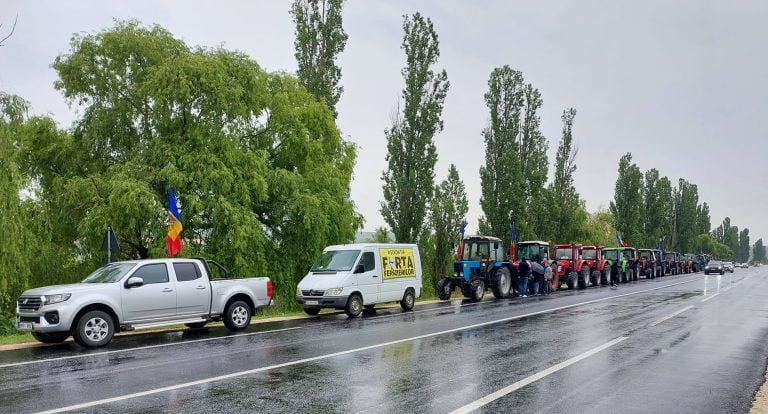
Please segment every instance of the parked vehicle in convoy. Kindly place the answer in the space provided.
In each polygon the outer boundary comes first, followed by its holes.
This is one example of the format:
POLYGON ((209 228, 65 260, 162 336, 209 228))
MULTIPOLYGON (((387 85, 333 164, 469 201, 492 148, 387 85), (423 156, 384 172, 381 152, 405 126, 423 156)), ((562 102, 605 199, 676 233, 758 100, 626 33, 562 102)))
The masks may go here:
POLYGON ((695 273, 699 271, 699 266, 697 262, 695 260, 694 256, 690 254, 685 254, 684 258, 686 273, 695 273))
POLYGON ((418 247, 414 244, 387 244, 364 243, 327 246, 297 286, 296 300, 308 315, 317 315, 322 308, 342 309, 350 317, 356 317, 362 313, 363 309, 373 309, 376 304, 399 301, 402 309, 407 312, 412 309, 422 290, 422 269, 418 247))
POLYGON ((99 347, 108 344, 116 332, 184 323, 190 328, 200 328, 210 321, 222 320, 229 330, 237 331, 247 328, 257 308, 272 304, 272 283, 268 277, 240 278, 229 278, 227 270, 217 263, 208 259, 153 259, 110 263, 94 271, 80 283, 37 288, 24 291, 17 303, 16 320, 18 330, 31 332, 36 339, 44 343, 59 343, 72 335, 77 343, 86 347, 99 347), (218 279, 212 279, 212 268, 223 277, 218 279))
POLYGON ((603 256, 602 253, 604 246, 600 245, 595 246, 591 245, 582 247, 582 257, 589 267, 591 271, 590 284, 595 287, 599 284, 606 285, 610 283, 611 271, 610 266, 603 256))
POLYGON ((639 263, 640 271, 642 275, 649 279, 655 278, 659 273, 659 265, 656 254, 656 250, 650 249, 638 249, 639 257, 639 263))
POLYGON ((621 283, 625 283, 638 280, 640 270, 639 269, 639 258, 637 249, 630 247, 619 247, 615 248, 603 248, 602 253, 604 258, 608 261, 608 265, 612 267, 613 261, 620 260, 619 266, 620 272, 619 279, 621 283))
POLYGON ((588 287, 590 283, 591 270, 588 262, 583 259, 581 254, 582 244, 556 244, 554 252, 554 258, 558 264, 558 273, 561 281, 565 279, 568 289, 573 289, 576 284, 580 289, 584 289, 588 287))
POLYGON ((724 261, 723 264, 725 271, 732 273, 734 272, 734 263, 731 261, 724 261))
POLYGON ((662 255, 662 264, 663 270, 665 275, 677 275, 681 273, 682 267, 679 260, 679 254, 676 252, 668 251, 664 251, 662 255))
MULTIPOLYGON (((540 241, 524 241, 516 244, 515 251, 511 251, 510 258, 510 268, 512 272, 512 279, 513 293, 517 291, 518 277, 518 270, 520 263, 520 258, 525 258, 529 263, 532 262, 540 263, 545 257, 550 258, 550 247, 548 242, 540 241)), ((560 285, 560 280, 557 272, 553 272, 552 288, 557 289, 560 285)), ((528 284, 532 283, 531 279, 528 284)))
POLYGON ((445 276, 438 282, 437 289, 438 297, 442 300, 449 300, 453 291, 458 288, 465 297, 477 301, 482 300, 487 289, 491 290, 496 298, 503 298, 509 296, 512 283, 511 269, 508 261, 504 261, 504 250, 502 241, 496 237, 476 236, 468 236, 463 239, 461 257, 453 263, 453 275, 445 276))
POLYGON ((705 266, 704 271, 705 275, 716 273, 724 276, 725 271, 725 267, 723 262, 716 260, 712 260, 705 266))

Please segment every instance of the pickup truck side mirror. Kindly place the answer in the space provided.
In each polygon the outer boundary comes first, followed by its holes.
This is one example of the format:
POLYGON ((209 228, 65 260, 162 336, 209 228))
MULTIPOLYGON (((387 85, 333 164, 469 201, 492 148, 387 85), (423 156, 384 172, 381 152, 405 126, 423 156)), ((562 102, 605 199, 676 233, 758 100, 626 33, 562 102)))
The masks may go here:
POLYGON ((134 288, 138 287, 143 286, 144 283, 143 278, 134 276, 135 277, 131 277, 126 281, 125 286, 127 288, 134 288))
POLYGON ((365 265, 361 263, 362 264, 358 264, 357 269, 356 267, 355 273, 365 273, 366 269, 365 270, 365 265))

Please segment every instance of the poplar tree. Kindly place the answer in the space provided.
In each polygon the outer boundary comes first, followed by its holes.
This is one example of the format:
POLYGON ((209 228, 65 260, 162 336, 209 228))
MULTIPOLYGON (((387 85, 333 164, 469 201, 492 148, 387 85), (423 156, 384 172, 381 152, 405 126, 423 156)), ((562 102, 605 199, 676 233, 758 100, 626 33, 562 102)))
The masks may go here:
POLYGON ((301 84, 305 87, 316 97, 331 109, 335 118, 337 114, 336 106, 344 87, 340 85, 341 69, 336 62, 338 55, 344 50, 348 36, 343 28, 342 9, 344 0, 295 0, 292 5, 291 12, 295 26, 295 57, 298 63, 297 76, 301 84))
POLYGON ((563 123, 562 136, 556 155, 555 166, 555 174, 553 182, 550 186, 550 192, 554 201, 552 207, 551 216, 553 220, 554 232, 553 236, 555 240, 571 242, 575 240, 578 236, 577 232, 582 224, 575 221, 581 216, 574 213, 579 206, 579 196, 574 187, 573 175, 576 170, 575 158, 578 152, 573 143, 573 124, 576 113, 576 109, 570 108, 563 111, 562 118, 563 123))
POLYGON ((460 233, 460 227, 463 222, 468 211, 468 203, 464 184, 460 177, 455 165, 451 164, 447 178, 435 187, 434 194, 430 211, 431 225, 434 230, 435 244, 435 254, 433 280, 435 285, 441 277, 445 275, 452 257, 451 253, 458 240, 460 233))
POLYGON ((753 246, 752 253, 752 259, 754 262, 765 263, 766 261, 766 252, 765 247, 762 238, 756 241, 753 246))
POLYGON ((737 260, 743 263, 749 261, 750 249, 750 242, 749 229, 745 227, 739 234, 739 245, 738 256, 737 260))
POLYGON ((443 129, 441 117, 446 95, 450 84, 445 69, 435 72, 433 68, 439 57, 439 40, 432 21, 418 13, 404 16, 404 35, 401 47, 406 54, 406 66, 400 71, 406 83, 401 95, 404 105, 403 112, 395 114, 392 127, 385 131, 387 143, 387 168, 382 175, 384 200, 381 204, 381 214, 393 232, 397 242, 416 242, 425 230, 428 206, 434 190, 434 167, 438 157, 433 137, 443 129))
POLYGON ((619 161, 618 177, 615 186, 614 198, 609 208, 615 219, 616 227, 623 240, 631 246, 637 246, 643 242, 643 214, 644 210, 643 201, 643 175, 638 166, 632 162, 632 153, 626 153, 619 161))

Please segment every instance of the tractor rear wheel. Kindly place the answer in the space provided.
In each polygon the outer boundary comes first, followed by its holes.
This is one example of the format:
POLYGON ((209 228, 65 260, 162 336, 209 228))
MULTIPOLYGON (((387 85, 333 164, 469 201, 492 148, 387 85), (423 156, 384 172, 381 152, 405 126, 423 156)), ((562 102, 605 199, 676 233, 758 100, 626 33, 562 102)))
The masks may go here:
POLYGON ((446 278, 441 278, 437 285, 437 293, 440 300, 449 300, 452 294, 453 288, 450 280, 446 278))
POLYGON ((569 290, 571 290, 575 287, 578 277, 577 273, 573 271, 572 271, 568 273, 566 283, 569 290))
POLYGON ((596 270, 593 270, 591 275, 590 282, 593 286, 598 286, 600 282, 601 274, 600 270, 594 269, 596 270))
POLYGON ((590 272, 588 267, 583 267, 580 272, 578 278, 578 285, 579 289, 585 289, 589 287, 589 282, 590 272))
POLYGON ((610 265, 606 263, 605 267, 601 275, 601 284, 603 285, 607 285, 611 283, 611 277, 612 277, 610 265))
POLYGON ((471 298, 470 285, 465 283, 464 285, 463 283, 460 289, 462 293, 463 296, 468 299, 471 298))
POLYGON ((475 279, 470 286, 471 297, 473 301, 478 302, 482 300, 484 296, 485 292, 485 283, 480 279, 475 279))
POLYGON ((506 267, 500 267, 495 270, 493 278, 494 279, 493 294, 496 298, 500 299, 508 296, 510 291, 511 283, 511 275, 509 271, 506 267))

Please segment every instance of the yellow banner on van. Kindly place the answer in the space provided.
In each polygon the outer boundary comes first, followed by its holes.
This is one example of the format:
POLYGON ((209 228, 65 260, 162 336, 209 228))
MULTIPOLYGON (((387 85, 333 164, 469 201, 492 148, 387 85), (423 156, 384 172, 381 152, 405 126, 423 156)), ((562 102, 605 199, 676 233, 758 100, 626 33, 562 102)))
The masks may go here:
POLYGON ((384 280, 390 279, 416 277, 415 263, 412 248, 380 248, 380 256, 382 261, 383 277, 384 280))

